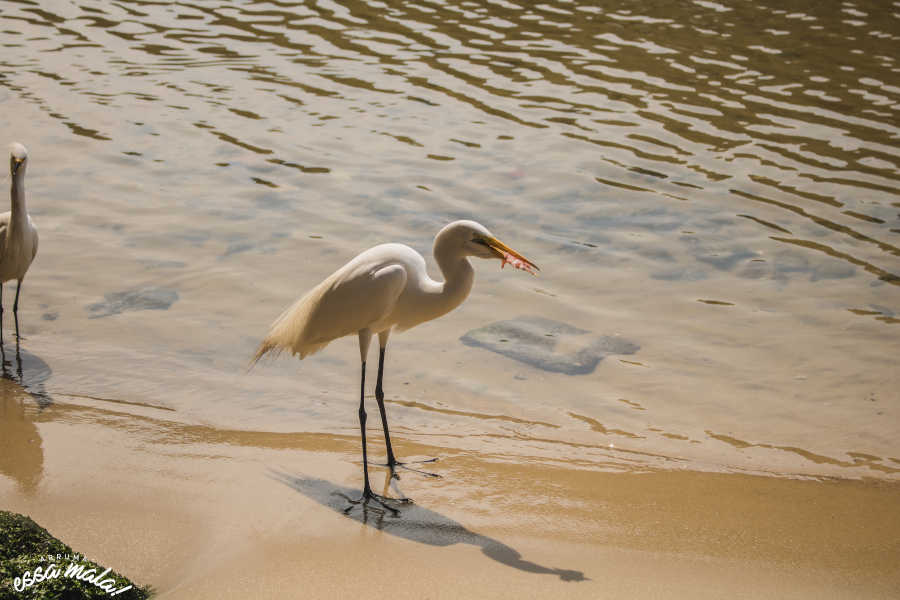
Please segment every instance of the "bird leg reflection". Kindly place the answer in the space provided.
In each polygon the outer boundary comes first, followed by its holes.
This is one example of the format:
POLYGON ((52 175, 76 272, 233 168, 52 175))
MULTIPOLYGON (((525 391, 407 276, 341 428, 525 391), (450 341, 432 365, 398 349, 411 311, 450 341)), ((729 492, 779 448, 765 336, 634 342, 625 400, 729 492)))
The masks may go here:
POLYGON ((12 361, 6 359, 5 346, 0 342, 0 366, 2 366, 2 377, 23 384, 23 370, 20 346, 17 338, 15 351, 16 365, 15 374, 17 375, 18 379, 12 375, 9 369, 12 365, 12 361))
MULTIPOLYGON (((409 467, 408 463, 404 463, 397 461, 392 449, 384 401, 384 396, 382 384, 386 347, 382 346, 380 349, 378 370, 375 394, 379 409, 383 426, 387 453, 387 462, 385 466, 390 467, 391 477, 399 479, 396 469, 398 467, 430 477, 440 477, 440 475, 409 467)), ((437 461, 437 457, 420 461, 413 461, 419 463, 427 463, 437 461)))
POLYGON ((19 383, 23 385, 23 371, 22 362, 19 343, 17 338, 16 345, 16 372, 18 376, 19 383))
POLYGON ((396 495, 395 500, 405 504, 413 504, 414 502, 411 498, 407 497, 405 493, 400 489, 397 482, 399 478, 395 477, 393 471, 389 471, 386 475, 382 494, 386 497, 391 488, 396 495))

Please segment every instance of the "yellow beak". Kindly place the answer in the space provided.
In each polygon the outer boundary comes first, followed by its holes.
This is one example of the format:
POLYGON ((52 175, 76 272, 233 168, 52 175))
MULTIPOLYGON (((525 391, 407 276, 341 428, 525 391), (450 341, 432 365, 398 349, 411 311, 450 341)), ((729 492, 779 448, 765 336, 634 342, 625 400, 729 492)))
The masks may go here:
POLYGON ((528 259, 499 240, 493 237, 485 237, 484 240, 487 245, 496 254, 498 258, 505 259, 511 256, 521 261, 535 270, 540 271, 539 267, 528 259))

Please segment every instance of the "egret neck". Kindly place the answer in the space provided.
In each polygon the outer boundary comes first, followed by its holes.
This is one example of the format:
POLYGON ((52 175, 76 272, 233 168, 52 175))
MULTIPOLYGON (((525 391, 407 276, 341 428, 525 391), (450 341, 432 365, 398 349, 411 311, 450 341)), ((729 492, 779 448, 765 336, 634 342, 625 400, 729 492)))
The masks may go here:
POLYGON ((24 180, 25 172, 25 165, 20 165, 13 176, 11 184, 11 211, 6 240, 8 246, 11 238, 22 235, 26 225, 28 217, 26 208, 25 193, 25 184, 24 180))
POLYGON ((468 297, 474 282, 474 269, 459 246, 447 243, 440 235, 435 241, 433 249, 433 255, 444 277, 444 282, 434 282, 425 288, 426 292, 423 301, 422 313, 429 315, 425 320, 431 320, 449 312, 461 304, 468 297))

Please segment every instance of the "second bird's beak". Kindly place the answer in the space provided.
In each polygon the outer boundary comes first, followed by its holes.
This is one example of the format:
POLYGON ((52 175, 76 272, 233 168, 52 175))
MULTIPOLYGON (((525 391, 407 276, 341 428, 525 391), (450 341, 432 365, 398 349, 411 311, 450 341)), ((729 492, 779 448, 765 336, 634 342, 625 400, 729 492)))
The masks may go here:
POLYGON ((511 256, 521 261, 539 272, 540 268, 528 259, 499 240, 493 237, 487 236, 483 240, 486 245, 493 251, 498 258, 504 260, 511 256))
POLYGON ((13 161, 12 174, 15 175, 18 169, 24 162, 24 160, 20 159, 13 159, 13 161))

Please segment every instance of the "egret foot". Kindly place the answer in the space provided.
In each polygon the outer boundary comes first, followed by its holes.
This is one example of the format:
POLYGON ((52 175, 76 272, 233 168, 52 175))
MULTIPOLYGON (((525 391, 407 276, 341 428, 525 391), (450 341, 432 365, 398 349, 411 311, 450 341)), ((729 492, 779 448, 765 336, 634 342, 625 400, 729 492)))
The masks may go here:
POLYGON ((439 459, 435 457, 430 459, 420 461, 400 462, 395 461, 393 465, 389 465, 393 476, 399 478, 398 474, 396 472, 396 468, 401 468, 427 477, 436 478, 441 478, 441 475, 407 466, 411 464, 431 463, 435 462, 439 459))
POLYGON ((389 511, 393 516, 399 516, 399 509, 389 504, 389 502, 396 502, 402 504, 409 504, 413 501, 408 498, 391 498, 377 494, 369 490, 364 490, 362 496, 358 499, 351 499, 345 495, 341 494, 350 504, 343 512, 348 514, 355 506, 360 505, 365 510, 370 508, 379 512, 389 511), (372 506, 371 507, 370 502, 376 502, 381 508, 372 506))

